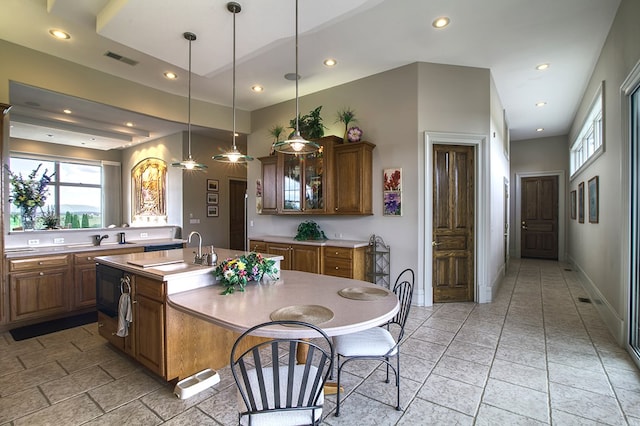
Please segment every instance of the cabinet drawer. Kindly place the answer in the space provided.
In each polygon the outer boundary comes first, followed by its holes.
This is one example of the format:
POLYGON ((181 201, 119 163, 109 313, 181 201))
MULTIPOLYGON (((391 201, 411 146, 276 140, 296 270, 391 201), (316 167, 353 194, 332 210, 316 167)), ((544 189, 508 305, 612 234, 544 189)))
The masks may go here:
POLYGON ((267 243, 263 241, 254 240, 250 240, 249 243, 249 251, 251 251, 261 253, 267 253, 267 243))
POLYGON ((9 261, 9 271, 12 272, 55 267, 56 267, 69 265, 69 255, 61 255, 59 256, 54 256, 23 259, 15 259, 9 261))
POLYGON ((154 280, 138 275, 136 275, 135 280, 136 292, 136 296, 141 295, 157 301, 164 302, 165 298, 165 284, 162 282, 154 280))
POLYGON ((349 248, 327 246, 324 250, 325 257, 329 258, 352 259, 353 253, 353 249, 349 248))
POLYGON ((326 258, 324 266, 324 275, 336 276, 337 277, 352 278, 352 264, 351 260, 347 259, 331 258, 326 258))

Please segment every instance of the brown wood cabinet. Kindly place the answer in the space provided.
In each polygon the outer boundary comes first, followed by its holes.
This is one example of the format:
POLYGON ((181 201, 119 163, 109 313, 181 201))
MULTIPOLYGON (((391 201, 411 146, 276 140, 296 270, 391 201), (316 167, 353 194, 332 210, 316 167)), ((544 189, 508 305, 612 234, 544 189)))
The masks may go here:
POLYGON ((70 255, 58 255, 24 259, 9 260, 9 277, 10 321, 16 321, 43 318, 54 315, 63 314, 69 311, 70 307, 69 299, 67 290, 70 276, 70 255))
POLYGON ((262 214, 332 215, 336 214, 363 215, 372 214, 372 151, 375 145, 368 142, 342 144, 342 139, 336 136, 326 136, 315 141, 321 145, 321 150, 315 153, 302 156, 296 156, 278 153, 274 156, 260 158, 262 165, 262 214))
POLYGON ((165 298, 166 284, 141 276, 135 276, 135 301, 133 305, 135 336, 135 359, 143 365, 161 377, 165 377, 165 298))
POLYGON ((141 252, 145 249, 141 247, 132 247, 129 248, 78 253, 73 255, 74 275, 74 283, 72 304, 71 309, 78 309, 95 307, 96 302, 96 267, 95 256, 103 256, 141 252))
POLYGON ((249 243, 249 251, 251 251, 261 253, 267 253, 267 243, 263 241, 257 240, 250 240, 249 243))
POLYGON ((333 183, 334 210, 336 214, 368 215, 373 214, 372 207, 372 152, 375 145, 368 142, 359 142, 335 146, 334 150, 335 172, 333 183))
POLYGON ((278 170, 277 165, 278 161, 278 157, 274 155, 274 156, 263 157, 259 158, 262 164, 262 185, 261 212, 263 214, 273 214, 278 212, 278 201, 276 188, 278 180, 278 170))
POLYGON ((331 246, 324 246, 323 274, 327 275, 361 280, 365 280, 365 261, 366 247, 351 248, 331 246))
POLYGON ((315 273, 322 273, 322 259, 320 246, 297 244, 277 243, 267 242, 266 247, 266 253, 283 256, 284 259, 280 261, 280 267, 284 270, 294 270, 315 273))

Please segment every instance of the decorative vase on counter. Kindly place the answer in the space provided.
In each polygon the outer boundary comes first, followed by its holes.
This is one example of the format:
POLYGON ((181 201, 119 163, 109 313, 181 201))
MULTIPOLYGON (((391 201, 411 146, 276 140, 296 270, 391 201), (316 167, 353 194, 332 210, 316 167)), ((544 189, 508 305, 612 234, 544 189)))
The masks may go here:
POLYGON ((20 207, 21 214, 21 218, 23 230, 27 231, 31 229, 31 231, 35 229, 35 218, 36 212, 35 207, 20 207))

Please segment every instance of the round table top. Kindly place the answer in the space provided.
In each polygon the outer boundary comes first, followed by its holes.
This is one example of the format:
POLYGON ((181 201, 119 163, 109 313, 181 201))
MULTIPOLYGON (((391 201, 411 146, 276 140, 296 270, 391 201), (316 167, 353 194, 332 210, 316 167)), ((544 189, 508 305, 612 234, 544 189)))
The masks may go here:
MULTIPOLYGON (((222 295, 223 286, 217 284, 193 290, 168 295, 168 304, 174 308, 236 332, 241 333, 255 325, 271 321, 273 312, 305 311, 308 307, 311 321, 322 321, 315 324, 330 336, 352 333, 381 325, 393 318, 399 308, 399 302, 394 293, 387 290, 388 295, 380 294, 381 287, 368 282, 296 271, 282 270, 280 280, 273 284, 248 283, 244 292, 235 292, 229 295, 222 295), (355 288, 367 293, 366 288, 376 289, 370 293, 377 296, 360 299, 339 295, 340 290, 348 289, 351 294, 355 288), (333 315, 326 315, 329 310, 333 315)), ((274 326, 258 330, 256 336, 279 338, 300 338, 315 337, 313 331, 294 327, 274 326)))

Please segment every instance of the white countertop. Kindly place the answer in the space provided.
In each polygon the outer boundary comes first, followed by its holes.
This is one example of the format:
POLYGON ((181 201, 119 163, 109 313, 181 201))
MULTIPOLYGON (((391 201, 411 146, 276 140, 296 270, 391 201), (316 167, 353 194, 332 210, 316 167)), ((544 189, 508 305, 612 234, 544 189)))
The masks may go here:
POLYGON ((320 240, 306 240, 302 241, 296 240, 292 237, 267 235, 263 235, 261 236, 253 236, 249 237, 249 240, 256 241, 261 241, 278 243, 289 244, 311 245, 316 246, 326 246, 350 248, 355 248, 364 247, 369 245, 368 241, 334 239, 320 240))
POLYGON ((134 247, 144 247, 157 245, 174 244, 182 244, 187 240, 177 239, 143 239, 141 240, 132 240, 122 244, 115 242, 103 242, 97 246, 92 243, 74 243, 43 246, 11 247, 5 248, 5 257, 8 259, 22 258, 43 255, 49 255, 110 250, 115 250, 134 247))
MULTIPOLYGON (((317 325, 330 336, 352 333, 380 325, 393 318, 399 308, 398 298, 391 292, 386 296, 373 300, 355 300, 343 297, 338 292, 343 289, 354 287, 369 287, 377 289, 382 288, 369 282, 296 271, 283 270, 281 274, 281 279, 274 284, 248 283, 244 292, 237 292, 227 295, 221 295, 222 287, 215 285, 169 295, 167 299, 168 304, 176 309, 236 332, 240 333, 255 325, 270 321, 270 314, 276 310, 293 305, 320 305, 333 311, 333 318, 317 325)), ((314 337, 314 332, 292 327, 277 326, 261 330, 257 335, 267 337, 299 338, 314 337)))

